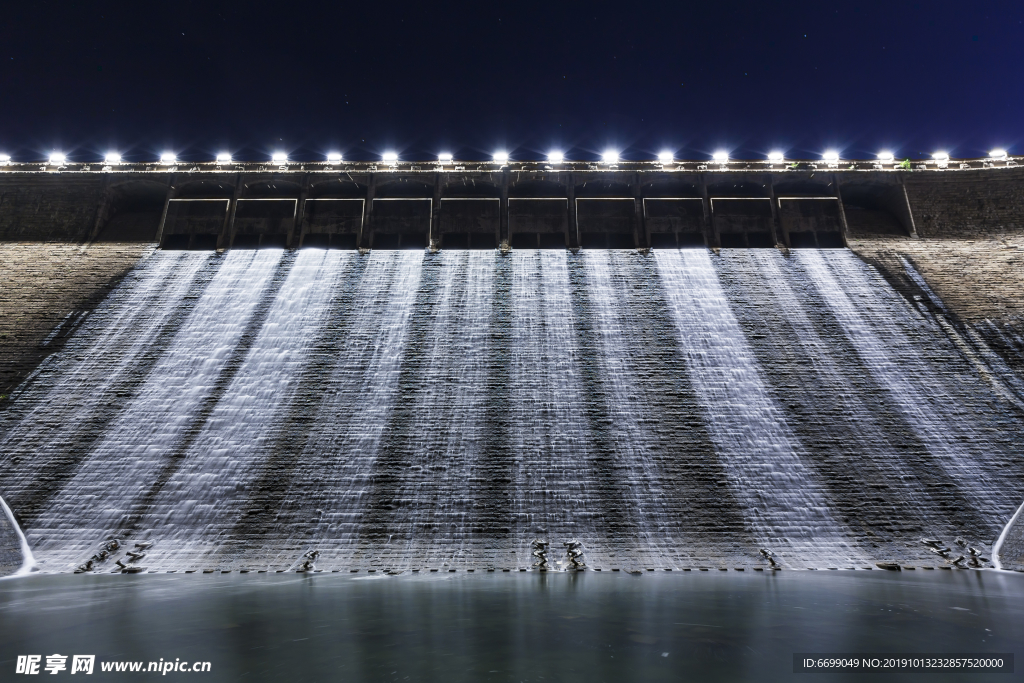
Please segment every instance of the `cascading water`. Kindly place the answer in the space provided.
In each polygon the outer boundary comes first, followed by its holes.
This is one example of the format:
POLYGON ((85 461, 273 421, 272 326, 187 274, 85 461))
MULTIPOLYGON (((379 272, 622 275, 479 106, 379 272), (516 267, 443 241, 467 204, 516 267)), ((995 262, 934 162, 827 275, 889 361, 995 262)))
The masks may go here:
POLYGON ((773 389, 776 403, 783 407, 785 418, 810 453, 809 462, 827 487, 835 511, 860 529, 871 529, 874 536, 896 530, 907 533, 958 534, 963 530, 952 526, 948 514, 939 514, 940 506, 961 503, 951 491, 937 491, 929 486, 933 467, 926 445, 908 435, 910 427, 858 358, 837 320, 794 263, 775 250, 733 250, 720 254, 722 281, 743 331, 773 389), (883 498, 885 505, 864 506, 864 497, 883 498), (851 490, 848 481, 860 482, 859 488, 851 490))
MULTIPOLYGON (((211 260, 208 254, 181 252, 157 252, 144 260, 139 266, 90 317, 61 353, 52 356, 11 397, 17 400, 0 418, 0 424, 5 428, 0 448, 18 460, 30 458, 37 472, 52 464, 66 470, 69 464, 61 457, 67 452, 80 450, 82 442, 89 443, 112 417, 111 405, 135 392, 140 370, 151 364, 161 351, 161 340, 174 326, 184 300, 194 288, 203 286, 197 280, 201 269, 211 260), (42 429, 51 425, 60 429, 42 429)), ((20 500, 15 503, 21 508, 34 508, 33 502, 20 500)))
MULTIPOLYGON (((911 306, 850 252, 671 251, 651 255, 623 251, 405 252, 265 251, 206 254, 158 251, 149 256, 19 390, 0 418, 5 473, 0 492, 18 513, 42 571, 70 571, 112 538, 122 551, 141 543, 146 556, 132 564, 153 570, 296 569, 306 551, 318 551, 317 569, 373 568, 383 570, 530 567, 533 539, 550 541, 549 560, 565 559, 561 543, 576 537, 593 569, 766 565, 757 548, 770 548, 787 567, 862 566, 891 557, 929 557, 907 545, 921 534, 988 533, 1015 508, 1024 470, 1010 455, 1022 445, 1020 415, 980 376, 976 360, 966 359, 939 324, 911 306)), ((95 570, 116 570, 113 555, 95 570)))
POLYGON ((29 535, 39 537, 40 566, 64 572, 89 556, 102 540, 135 529, 139 516, 144 513, 176 463, 173 450, 187 437, 206 398, 210 395, 240 338, 259 299, 284 253, 280 251, 230 252, 190 314, 133 399, 109 425, 72 476, 36 519, 29 535))
POLYGON ((3 518, 0 522, 0 538, 7 536, 14 536, 17 540, 17 550, 21 556, 18 568, 11 576, 22 576, 31 573, 36 567, 36 562, 30 546, 11 509, 4 500, 0 497, 0 507, 4 513, 3 518))
POLYGON ((278 292, 274 295, 265 319, 239 367, 209 415, 198 436, 190 443, 178 469, 172 474, 138 525, 141 537, 146 537, 149 529, 158 529, 161 542, 150 549, 148 561, 162 564, 176 562, 201 563, 202 555, 221 542, 230 540, 230 533, 245 504, 245 494, 280 427, 280 417, 294 396, 309 349, 308 341, 322 326, 337 284, 334 278, 355 260, 350 252, 306 251, 299 252, 278 292))
POLYGON ((1006 453, 991 437, 991 430, 999 429, 995 419, 988 419, 971 404, 988 400, 986 388, 976 379, 963 388, 962 383, 972 375, 964 360, 948 342, 934 323, 923 317, 893 292, 882 286, 864 265, 846 253, 809 252, 796 255, 796 261, 822 295, 871 374, 883 386, 949 479, 968 498, 970 510, 986 519, 989 528, 974 529, 987 543, 1016 506, 1016 496, 1006 495, 1007 473, 1002 470, 1006 453), (936 363, 947 363, 961 378, 954 382, 935 372, 936 363), (922 350, 933 357, 926 360, 922 350))
POLYGON ((666 295, 672 306, 696 388, 707 406, 710 432, 723 459, 736 497, 743 503, 747 521, 755 537, 771 549, 789 549, 814 560, 834 561, 836 553, 846 550, 840 558, 851 562, 861 559, 856 550, 844 548, 847 529, 831 517, 828 495, 801 453, 801 447, 767 389, 756 362, 719 283, 709 254, 702 250, 683 250, 673 253, 659 252, 656 256, 666 295))
POLYGON ((234 534, 246 541, 246 548, 235 551, 238 562, 259 566, 269 562, 290 565, 308 548, 321 548, 320 565, 360 563, 364 554, 378 555, 376 543, 361 544, 361 528, 372 494, 385 429, 395 407, 423 265, 422 252, 374 252, 339 281, 328 324, 310 339, 310 366, 301 379, 303 384, 285 419, 286 424, 272 454, 249 495, 249 507, 235 526, 234 534))
MULTIPOLYGON (((606 513, 602 488, 587 486, 593 450, 581 410, 583 399, 578 370, 578 351, 573 332, 574 318, 566 251, 525 251, 512 254, 512 335, 509 419, 514 485, 513 503, 514 537, 528 542, 533 537, 559 540, 576 536, 588 547, 595 548, 598 525, 606 513)), ((526 544, 516 549, 518 566, 529 566, 533 559, 526 544)))

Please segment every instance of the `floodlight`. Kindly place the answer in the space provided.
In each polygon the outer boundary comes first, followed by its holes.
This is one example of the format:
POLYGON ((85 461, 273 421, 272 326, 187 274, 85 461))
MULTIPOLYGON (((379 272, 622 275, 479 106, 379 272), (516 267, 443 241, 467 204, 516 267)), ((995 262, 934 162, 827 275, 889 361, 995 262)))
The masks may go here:
POLYGON ((232 163, 232 155, 229 153, 218 153, 216 157, 217 163, 224 164, 228 164, 232 163))
POLYGON ((503 164, 508 162, 509 156, 506 151, 498 151, 493 154, 493 162, 503 164))
POLYGON ((172 165, 176 163, 176 154, 172 152, 166 152, 161 155, 160 160, 161 164, 172 165))
POLYGON ((785 158, 783 152, 779 151, 773 151, 768 153, 767 158, 769 162, 774 163, 782 163, 785 158))
POLYGON ((343 155, 339 152, 329 152, 326 156, 326 160, 330 163, 341 163, 343 160, 343 155))
POLYGON ((438 154, 438 162, 440 163, 453 162, 453 153, 446 152, 438 154))
POLYGON ((288 161, 287 154, 283 152, 274 152, 272 155, 272 161, 276 163, 285 163, 288 161))
POLYGON ((1008 152, 1004 149, 999 148, 992 150, 989 154, 990 157, 995 160, 1006 160, 1008 157, 1008 152))
POLYGON ((390 163, 394 163, 398 161, 398 154, 395 152, 385 152, 382 156, 382 161, 390 163))
POLYGON ((564 158, 563 152, 559 151, 552 151, 548 153, 547 158, 548 162, 554 164, 559 164, 563 162, 564 158))
POLYGON ((722 150, 714 152, 712 156, 713 160, 719 163, 725 163, 729 161, 729 152, 722 150))
POLYGON ((105 163, 109 165, 116 165, 121 163, 121 155, 115 152, 111 152, 106 154, 105 159, 105 163))
POLYGON ((52 153, 49 158, 49 165, 63 165, 66 161, 66 155, 59 153, 52 153))
POLYGON ((932 154, 933 160, 940 162, 947 162, 950 158, 948 153, 943 151, 939 151, 932 154))
POLYGON ((838 151, 832 150, 828 150, 823 153, 822 158, 825 161, 831 163, 836 163, 840 160, 840 156, 838 151))
POLYGON ((0 164, 5 164, 9 163, 11 159, 10 155, 4 154, 0 154, 0 164))
POLYGON ((608 164, 616 164, 619 160, 619 154, 617 150, 610 149, 605 151, 602 155, 602 162, 608 164))
POLYGON ((883 151, 878 153, 877 158, 880 161, 884 163, 890 163, 894 162, 895 158, 894 154, 890 151, 883 151))
POLYGON ((663 164, 670 164, 674 162, 674 153, 670 151, 663 151, 658 154, 658 160, 663 164))

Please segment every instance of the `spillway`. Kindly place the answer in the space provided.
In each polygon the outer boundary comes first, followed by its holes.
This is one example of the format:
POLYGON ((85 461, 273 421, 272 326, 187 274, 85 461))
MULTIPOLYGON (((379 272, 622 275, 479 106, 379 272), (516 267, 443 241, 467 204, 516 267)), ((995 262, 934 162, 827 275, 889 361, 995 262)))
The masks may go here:
MULTIPOLYGON (((787 568, 871 567, 877 561, 938 562, 917 539, 958 536, 987 549, 1019 504, 1024 477, 1022 416, 1012 373, 983 352, 969 353, 943 320, 899 294, 877 271, 848 250, 677 250, 352 251, 263 249, 215 253, 152 251, 17 390, 0 418, 4 499, 12 506, 43 572, 72 572, 112 539, 123 549, 143 543, 147 571, 295 570, 306 551, 319 551, 318 570, 529 569, 533 539, 550 541, 552 563, 565 557, 561 542, 579 539, 589 567, 605 570, 764 568, 763 547, 787 568)), ((91 570, 120 571, 110 556, 91 570)))

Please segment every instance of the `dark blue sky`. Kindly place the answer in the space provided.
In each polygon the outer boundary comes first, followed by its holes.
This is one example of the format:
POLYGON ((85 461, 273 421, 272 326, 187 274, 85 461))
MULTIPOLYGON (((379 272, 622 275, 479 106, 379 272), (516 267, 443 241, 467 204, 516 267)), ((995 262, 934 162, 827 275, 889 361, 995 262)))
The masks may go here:
POLYGON ((481 158, 503 146, 519 158, 538 158, 551 147, 566 149, 568 158, 586 159, 608 146, 623 148, 625 157, 648 158, 665 147, 694 160, 722 147, 741 157, 759 157, 774 147, 794 158, 815 157, 831 146, 848 158, 870 157, 882 147, 914 157, 945 149, 955 157, 981 156, 997 145, 1024 154, 1024 3, 1020 1, 702 2, 263 2, 79 3, 50 1, 7 4, 0 32, 0 151, 31 161, 59 148, 77 160, 93 160, 112 147, 142 161, 167 148, 201 160, 223 149, 248 158, 262 158, 275 148, 314 160, 331 148, 367 160, 392 147, 410 159, 452 150, 459 158, 481 158))

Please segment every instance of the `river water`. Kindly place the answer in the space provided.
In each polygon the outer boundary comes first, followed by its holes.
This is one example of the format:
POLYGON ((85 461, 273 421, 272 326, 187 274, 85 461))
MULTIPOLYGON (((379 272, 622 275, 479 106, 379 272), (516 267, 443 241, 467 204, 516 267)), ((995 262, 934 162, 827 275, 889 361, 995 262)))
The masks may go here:
MULTIPOLYGON (((1024 576, 995 572, 920 570, 913 572, 658 572, 639 575, 583 573, 406 574, 401 576, 338 574, 228 574, 97 576, 36 576, 0 581, 0 672, 10 681, 19 655, 96 655, 94 680, 150 680, 158 674, 102 673, 103 662, 210 662, 209 674, 170 672, 167 679, 226 681, 420 681, 455 682, 586 681, 596 683, 630 681, 777 681, 868 680, 865 675, 793 674, 793 653, 1013 653, 1024 640, 1024 576)), ((1018 680, 1014 675, 936 672, 874 675, 870 680, 945 681, 1018 680)))

